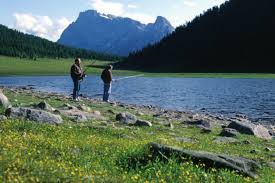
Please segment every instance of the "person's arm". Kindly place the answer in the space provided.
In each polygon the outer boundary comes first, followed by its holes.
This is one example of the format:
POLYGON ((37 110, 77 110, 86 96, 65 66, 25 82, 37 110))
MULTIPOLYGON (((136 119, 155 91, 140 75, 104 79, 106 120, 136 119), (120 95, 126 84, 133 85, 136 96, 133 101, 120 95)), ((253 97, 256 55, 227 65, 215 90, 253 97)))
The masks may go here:
POLYGON ((81 78, 82 74, 81 70, 77 67, 75 66, 76 65, 72 66, 72 71, 73 75, 77 77, 77 78, 81 78))

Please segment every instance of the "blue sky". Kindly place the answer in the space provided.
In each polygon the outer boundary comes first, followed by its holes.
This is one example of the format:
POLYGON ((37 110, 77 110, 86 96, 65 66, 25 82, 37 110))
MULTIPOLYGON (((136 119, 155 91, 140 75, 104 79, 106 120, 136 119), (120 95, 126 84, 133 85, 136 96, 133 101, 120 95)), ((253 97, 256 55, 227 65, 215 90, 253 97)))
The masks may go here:
POLYGON ((115 15, 125 17, 129 17, 140 21, 144 23, 154 22, 157 16, 165 16, 175 27, 185 23, 187 21, 192 20, 195 16, 216 5, 219 5, 226 0, 42 0, 2 0, 0 10, 0 24, 3 24, 11 28, 17 29, 26 33, 32 34, 55 41, 57 40, 64 29, 73 21, 75 21, 78 16, 79 12, 90 9, 94 9, 102 13, 115 15))

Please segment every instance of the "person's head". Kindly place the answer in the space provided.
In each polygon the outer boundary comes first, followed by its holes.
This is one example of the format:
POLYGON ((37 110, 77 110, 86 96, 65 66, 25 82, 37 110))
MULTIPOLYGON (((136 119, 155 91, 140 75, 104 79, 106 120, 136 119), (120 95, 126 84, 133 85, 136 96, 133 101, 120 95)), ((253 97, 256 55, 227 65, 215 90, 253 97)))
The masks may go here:
POLYGON ((75 61, 76 64, 80 65, 81 61, 81 59, 80 58, 76 58, 75 61))
POLYGON ((108 65, 107 68, 108 70, 112 70, 113 68, 113 66, 112 65, 108 65))

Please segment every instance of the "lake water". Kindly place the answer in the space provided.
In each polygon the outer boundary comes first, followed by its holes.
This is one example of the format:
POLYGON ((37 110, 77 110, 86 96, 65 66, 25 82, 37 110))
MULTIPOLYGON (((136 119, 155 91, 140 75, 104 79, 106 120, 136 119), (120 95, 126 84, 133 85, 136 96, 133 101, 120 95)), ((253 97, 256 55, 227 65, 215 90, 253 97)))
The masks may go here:
MULTIPOLYGON (((170 109, 197 112, 207 112, 215 114, 222 114, 229 117, 238 114, 243 114, 255 121, 264 122, 270 122, 274 124, 275 120, 275 79, 225 79, 203 78, 155 78, 139 77, 118 81, 113 84, 111 99, 112 100, 130 104, 149 105, 158 106, 166 109, 170 109)), ((30 85, 34 86, 36 90, 55 92, 66 94, 72 94, 72 82, 69 76, 43 76, 41 77, 0 77, 0 85, 5 86, 23 86, 30 85)), ((94 76, 90 76, 83 81, 81 88, 81 93, 93 98, 101 98, 102 88, 102 83, 99 77, 94 76)))

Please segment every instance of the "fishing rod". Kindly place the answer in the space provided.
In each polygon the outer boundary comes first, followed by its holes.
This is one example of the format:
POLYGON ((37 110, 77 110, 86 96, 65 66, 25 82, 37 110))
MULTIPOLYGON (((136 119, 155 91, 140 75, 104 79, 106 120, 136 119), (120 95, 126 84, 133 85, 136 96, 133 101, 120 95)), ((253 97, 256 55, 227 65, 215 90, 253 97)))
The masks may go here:
POLYGON ((95 61, 91 61, 93 62, 89 65, 90 67, 86 66, 84 67, 86 67, 84 71, 83 72, 84 75, 81 80, 81 83, 86 76, 87 78, 87 75, 85 73, 90 69, 91 69, 91 65, 92 67, 96 62, 96 60, 93 60, 95 61))
POLYGON ((115 81, 118 81, 127 79, 139 77, 144 76, 144 74, 140 74, 138 75, 130 76, 117 79, 113 80, 115 81))
MULTIPOLYGON (((85 66, 87 68, 82 72, 85 73, 90 69, 91 69, 91 67, 85 66)), ((93 66, 96 62, 96 60, 95 60, 88 66, 93 66)))

